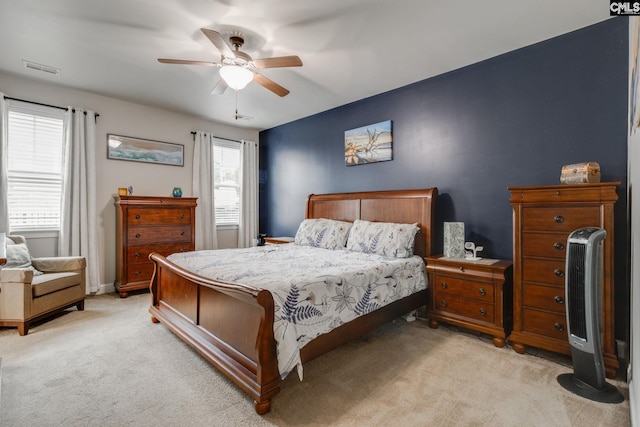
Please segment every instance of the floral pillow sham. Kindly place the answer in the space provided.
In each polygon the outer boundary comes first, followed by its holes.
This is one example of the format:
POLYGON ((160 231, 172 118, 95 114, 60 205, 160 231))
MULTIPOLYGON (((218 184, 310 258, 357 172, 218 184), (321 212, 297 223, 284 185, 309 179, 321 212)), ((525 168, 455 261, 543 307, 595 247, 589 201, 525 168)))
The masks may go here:
POLYGON ((295 236, 294 242, 296 245, 318 247, 332 250, 339 249, 344 249, 352 224, 349 222, 319 218, 317 219, 307 219, 303 220, 298 229, 295 236))
POLYGON ((416 224, 387 223, 383 222, 372 222, 361 220, 356 220, 350 230, 346 247, 348 250, 399 258, 406 258, 413 255, 415 236, 419 230, 416 224))

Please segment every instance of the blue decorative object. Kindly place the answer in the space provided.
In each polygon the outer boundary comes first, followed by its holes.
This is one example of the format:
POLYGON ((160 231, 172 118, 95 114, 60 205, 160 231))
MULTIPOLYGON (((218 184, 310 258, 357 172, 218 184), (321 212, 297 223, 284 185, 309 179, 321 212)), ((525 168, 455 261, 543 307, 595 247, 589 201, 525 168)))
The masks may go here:
POLYGON ((182 191, 180 187, 174 187, 172 193, 173 197, 181 197, 182 195, 182 191))

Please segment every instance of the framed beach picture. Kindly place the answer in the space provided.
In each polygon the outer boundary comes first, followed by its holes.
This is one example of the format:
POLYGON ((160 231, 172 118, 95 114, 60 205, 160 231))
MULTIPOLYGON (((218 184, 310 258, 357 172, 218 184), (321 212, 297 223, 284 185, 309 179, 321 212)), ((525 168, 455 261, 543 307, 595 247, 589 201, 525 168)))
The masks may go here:
POLYGON ((131 137, 107 134, 107 153, 108 159, 135 161, 149 163, 161 164, 177 166, 184 166, 184 146, 179 144, 170 143, 131 137))
POLYGON ((393 145, 392 128, 392 120, 385 121, 345 131, 345 162, 347 166, 351 166, 392 160, 393 145))

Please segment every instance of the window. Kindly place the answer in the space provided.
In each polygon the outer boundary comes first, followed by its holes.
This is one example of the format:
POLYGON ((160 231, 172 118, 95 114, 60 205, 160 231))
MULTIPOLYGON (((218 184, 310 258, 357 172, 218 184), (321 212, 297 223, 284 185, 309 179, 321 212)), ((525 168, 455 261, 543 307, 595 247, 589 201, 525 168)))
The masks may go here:
POLYGON ((63 110, 11 101, 8 114, 8 161, 7 178, 9 225, 11 231, 59 230, 62 186, 63 130, 63 110))
POLYGON ((239 225, 239 220, 241 171, 240 164, 240 147, 238 143, 227 142, 216 140, 214 144, 214 198, 216 225, 239 225))

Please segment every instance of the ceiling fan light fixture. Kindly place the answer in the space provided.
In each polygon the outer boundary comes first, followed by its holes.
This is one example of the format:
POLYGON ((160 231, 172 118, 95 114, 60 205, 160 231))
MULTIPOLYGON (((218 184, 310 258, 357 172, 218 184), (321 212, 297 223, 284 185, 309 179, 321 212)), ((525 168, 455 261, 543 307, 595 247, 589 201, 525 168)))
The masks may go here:
POLYGON ((221 67, 219 72, 221 77, 227 84, 231 88, 235 90, 240 90, 247 86, 247 84, 253 80, 253 73, 246 68, 240 66, 234 65, 225 65, 221 67))

